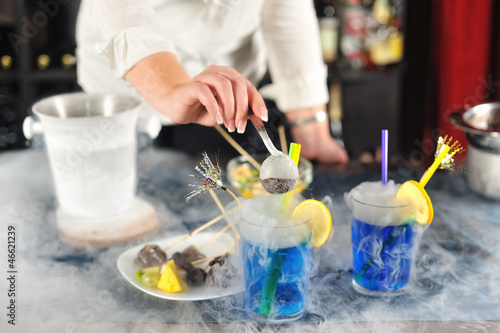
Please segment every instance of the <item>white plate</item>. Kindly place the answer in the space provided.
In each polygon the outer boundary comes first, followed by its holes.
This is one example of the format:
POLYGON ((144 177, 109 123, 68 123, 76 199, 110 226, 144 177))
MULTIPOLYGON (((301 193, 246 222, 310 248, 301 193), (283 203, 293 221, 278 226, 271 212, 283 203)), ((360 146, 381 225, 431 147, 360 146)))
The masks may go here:
MULTIPOLYGON (((169 293, 156 288, 149 288, 142 285, 135 276, 135 272, 142 268, 133 262, 141 249, 147 244, 154 244, 164 248, 186 235, 177 236, 147 243, 133 247, 120 255, 117 261, 117 265, 120 272, 125 278, 129 282, 138 289, 146 293, 157 297, 171 300, 188 301, 206 300, 221 297, 238 293, 244 290, 243 282, 239 281, 228 288, 220 288, 205 286, 193 287, 189 287, 186 293, 169 293)), ((166 251, 168 258, 172 257, 173 253, 182 251, 190 245, 200 246, 216 234, 215 233, 208 232, 197 234, 166 251)), ((230 245, 234 242, 232 238, 227 235, 223 234, 201 251, 208 257, 221 254, 230 245)))

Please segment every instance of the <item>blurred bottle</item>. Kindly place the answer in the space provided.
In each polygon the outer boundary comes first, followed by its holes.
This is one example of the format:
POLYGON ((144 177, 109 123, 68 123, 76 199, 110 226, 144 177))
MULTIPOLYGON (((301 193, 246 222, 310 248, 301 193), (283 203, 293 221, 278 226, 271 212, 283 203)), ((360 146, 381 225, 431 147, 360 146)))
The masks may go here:
POLYGON ((340 47, 342 55, 342 68, 359 70, 364 68, 366 59, 365 38, 365 31, 366 15, 365 10, 361 3, 361 0, 344 0, 342 14, 342 23, 340 47))
POLYGON ((9 40, 8 39, 8 35, 13 32, 13 28, 5 26, 4 27, 0 26, 0 70, 11 70, 15 69, 15 53, 9 40))
POLYGON ((376 66, 380 68, 388 65, 400 62, 403 57, 403 49, 404 39, 401 30, 401 20, 395 16, 395 7, 387 0, 375 0, 373 4, 373 9, 371 15, 371 21, 373 22, 368 30, 367 44, 371 62, 376 66))
POLYGON ((76 56, 69 53, 65 53, 61 58, 61 63, 63 68, 65 69, 69 69, 73 68, 76 64, 76 56))
POLYGON ((338 38, 339 22, 338 13, 334 0, 315 0, 315 7, 318 18, 323 58, 328 67, 333 68, 337 60, 338 50, 338 38))
POLYGON ((51 63, 51 59, 49 55, 45 54, 40 54, 37 58, 36 65, 39 70, 45 70, 49 67, 51 63))
POLYGON ((0 68, 3 70, 7 70, 11 68, 13 63, 13 60, 11 56, 7 55, 4 55, 0 57, 0 68))

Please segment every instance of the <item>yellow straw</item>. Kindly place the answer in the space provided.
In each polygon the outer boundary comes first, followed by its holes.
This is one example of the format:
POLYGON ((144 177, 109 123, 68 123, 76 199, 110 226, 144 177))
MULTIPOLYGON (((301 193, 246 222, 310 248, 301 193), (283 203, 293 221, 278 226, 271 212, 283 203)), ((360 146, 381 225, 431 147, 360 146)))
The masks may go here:
POLYGON ((292 144, 295 148, 293 152, 292 160, 294 161, 297 166, 298 167, 300 155, 301 149, 301 145, 296 143, 292 143, 292 144))
MULTIPOLYGON (((293 142, 291 144, 290 142, 289 156, 297 166, 298 167, 300 155, 301 147, 301 145, 293 142)), ((293 195, 293 188, 291 191, 286 194, 285 195, 284 203, 285 211, 285 212, 289 211, 290 202, 293 195)))
POLYGON ((442 151, 435 160, 434 162, 427 170, 424 174, 419 182, 423 188, 424 187, 425 187, 428 182, 443 160, 446 156, 450 150, 450 146, 446 145, 444 145, 444 147, 442 151))

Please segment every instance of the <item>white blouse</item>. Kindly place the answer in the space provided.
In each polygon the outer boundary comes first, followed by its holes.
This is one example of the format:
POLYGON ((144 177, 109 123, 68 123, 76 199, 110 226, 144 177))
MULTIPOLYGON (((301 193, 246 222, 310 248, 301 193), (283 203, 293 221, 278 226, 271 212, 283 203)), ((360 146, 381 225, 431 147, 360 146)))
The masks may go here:
POLYGON ((174 52, 190 76, 195 76, 211 64, 233 67, 256 86, 269 68, 273 83, 259 89, 263 96, 274 100, 282 111, 324 104, 329 100, 326 82, 327 71, 321 55, 318 26, 312 0, 115 0, 81 0, 76 32, 79 85, 87 92, 125 93, 140 96, 123 78, 126 72, 140 60, 152 54, 164 51, 174 52))

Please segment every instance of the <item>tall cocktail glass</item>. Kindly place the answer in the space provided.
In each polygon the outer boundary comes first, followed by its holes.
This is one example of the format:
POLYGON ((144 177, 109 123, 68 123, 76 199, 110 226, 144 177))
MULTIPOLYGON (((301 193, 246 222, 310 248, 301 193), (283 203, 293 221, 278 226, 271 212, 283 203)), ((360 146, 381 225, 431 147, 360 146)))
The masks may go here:
POLYGON ((307 294, 309 265, 311 244, 311 226, 309 221, 283 221, 267 227, 265 218, 255 219, 243 216, 240 222, 241 248, 243 260, 245 289, 245 305, 248 315, 258 321, 268 323, 282 323, 289 322, 299 319, 304 313, 307 294))
POLYGON ((410 281, 410 275, 415 256, 419 247, 421 236, 427 227, 415 223, 415 208, 409 203, 395 199, 395 194, 400 185, 390 182, 386 187, 379 182, 363 183, 346 196, 346 200, 351 209, 351 232, 353 251, 353 285, 355 290, 362 294, 370 296, 394 296, 402 294, 410 281))

